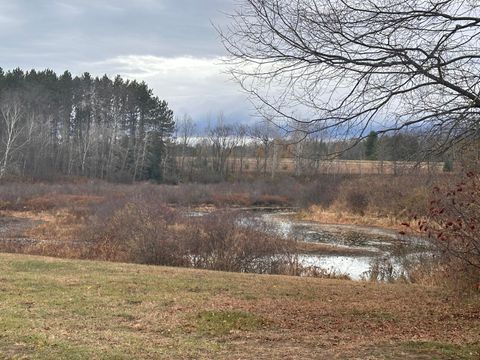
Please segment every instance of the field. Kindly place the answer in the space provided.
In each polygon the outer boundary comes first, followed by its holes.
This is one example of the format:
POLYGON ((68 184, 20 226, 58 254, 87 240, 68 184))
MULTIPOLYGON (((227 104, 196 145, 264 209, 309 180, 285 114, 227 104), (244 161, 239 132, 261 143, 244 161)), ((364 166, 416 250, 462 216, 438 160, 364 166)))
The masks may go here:
MULTIPOLYGON (((356 174, 360 175, 375 174, 407 174, 411 173, 422 174, 439 174, 443 172, 444 166, 444 162, 387 161, 359 160, 310 160, 304 159, 300 162, 290 158, 280 158, 274 162, 272 158, 267 159, 266 165, 263 158, 257 158, 248 157, 244 158, 228 158, 226 161, 226 167, 232 174, 237 174, 241 177, 247 174, 261 173, 264 171, 269 174, 282 174, 313 175, 324 174, 349 175, 356 174)), ((178 165, 182 165, 188 173, 195 165, 198 159, 191 157, 180 157, 176 159, 178 165)), ((213 159, 209 158, 206 162, 212 167, 213 159)))
POLYGON ((308 278, 240 274, 114 263, 66 260, 20 255, 2 255, 0 259, 1 282, 0 353, 2 358, 31 359, 130 359, 134 358, 197 359, 252 359, 257 358, 310 359, 314 358, 349 359, 478 359, 480 355, 480 310, 476 298, 456 304, 441 289, 399 284, 382 284, 308 278))

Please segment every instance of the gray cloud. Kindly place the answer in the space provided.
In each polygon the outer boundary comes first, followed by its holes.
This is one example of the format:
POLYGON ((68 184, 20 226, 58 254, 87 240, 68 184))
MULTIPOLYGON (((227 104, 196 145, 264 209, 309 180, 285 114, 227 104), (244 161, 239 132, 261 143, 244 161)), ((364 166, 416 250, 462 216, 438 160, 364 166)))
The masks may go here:
POLYGON ((112 75, 118 74, 147 81, 160 97, 167 99, 177 113, 188 112, 200 119, 210 112, 215 113, 222 110, 238 119, 248 117, 248 104, 236 85, 230 82, 218 60, 225 54, 211 23, 222 24, 229 20, 223 13, 231 11, 234 0, 48 0, 0 0, 0 39, 1 67, 8 69, 17 67, 42 69, 50 68, 62 73, 66 68, 77 74, 87 71, 95 75, 107 74, 112 75))
POLYGON ((230 1, 220 0, 137 0, 133 1, 121 0, 114 1, 50 0, 39 1, 25 0, 8 1, 2 0, 0 6, 0 27, 2 31, 0 37, 2 50, 16 50, 21 54, 48 53, 62 55, 57 61, 80 60, 100 60, 118 55, 135 54, 147 54, 168 57, 187 55, 197 56, 220 55, 223 51, 209 21, 220 22, 226 20, 221 11, 227 11, 232 6, 230 1))

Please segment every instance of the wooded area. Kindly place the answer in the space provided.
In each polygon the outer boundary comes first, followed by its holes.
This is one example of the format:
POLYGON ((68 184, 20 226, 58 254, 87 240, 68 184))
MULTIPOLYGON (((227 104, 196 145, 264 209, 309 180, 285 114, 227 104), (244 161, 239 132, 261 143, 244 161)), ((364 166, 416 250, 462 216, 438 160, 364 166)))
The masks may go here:
MULTIPOLYGON (((282 173, 293 175, 314 175, 327 166, 329 173, 344 173, 330 160, 390 161, 394 163, 412 161, 411 167, 419 161, 450 161, 449 156, 423 158, 419 154, 423 148, 430 146, 422 140, 422 133, 401 133, 380 137, 374 132, 365 140, 354 138, 347 140, 336 139, 321 133, 311 134, 299 142, 303 135, 299 133, 286 135, 268 121, 251 125, 234 124, 222 114, 203 132, 188 115, 175 118, 167 103, 155 96, 146 84, 120 78, 94 77, 87 73, 74 77, 67 71, 59 76, 51 70, 25 72, 19 69, 5 72, 0 70, 0 177, 26 177, 40 179, 79 176, 122 182, 149 180, 168 182, 189 181, 209 182, 241 177, 247 173, 253 176, 273 177, 282 173)), ((365 170, 359 173, 373 173, 365 170)), ((382 173, 382 169, 373 172, 382 173)))
POLYGON ((123 79, 119 76, 112 80, 106 76, 93 78, 88 72, 74 78, 68 71, 59 76, 51 70, 26 72, 17 69, 9 72, 0 71, 0 108, 1 112, 0 135, 2 139, 0 177, 11 175, 46 178, 57 175, 84 176, 113 180, 132 181, 146 179, 161 180, 169 161, 167 147, 174 129, 173 114, 166 102, 155 96, 146 84, 123 79))

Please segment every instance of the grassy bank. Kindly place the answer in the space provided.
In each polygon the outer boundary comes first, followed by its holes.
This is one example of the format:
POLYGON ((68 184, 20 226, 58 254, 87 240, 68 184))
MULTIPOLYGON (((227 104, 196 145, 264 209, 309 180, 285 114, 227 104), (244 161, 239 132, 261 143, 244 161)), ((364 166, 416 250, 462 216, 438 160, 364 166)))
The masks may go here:
POLYGON ((345 224, 352 225, 369 226, 395 230, 402 230, 401 221, 409 218, 405 215, 404 217, 391 215, 385 215, 371 212, 367 214, 360 214, 339 209, 327 209, 314 205, 306 209, 302 210, 298 212, 297 217, 302 220, 317 222, 323 224, 345 224))
POLYGON ((19 255, 0 254, 1 283, 0 354, 2 358, 63 359, 121 359, 144 358, 195 359, 238 359, 267 358, 309 359, 313 358, 426 359, 478 359, 480 355, 480 311, 477 298, 460 305, 450 301, 441 289, 399 284, 380 284, 323 279, 252 275, 99 262, 65 260, 19 255))

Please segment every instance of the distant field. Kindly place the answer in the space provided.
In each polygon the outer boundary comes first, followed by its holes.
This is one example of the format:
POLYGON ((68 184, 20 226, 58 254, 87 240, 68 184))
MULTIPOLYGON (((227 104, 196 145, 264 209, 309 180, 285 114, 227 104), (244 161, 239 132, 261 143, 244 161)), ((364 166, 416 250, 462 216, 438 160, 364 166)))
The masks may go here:
POLYGON ((477 298, 462 304, 451 303, 440 289, 400 284, 383 284, 275 276, 263 276, 98 262, 62 260, 21 255, 0 254, 0 330, 0 358, 20 359, 316 359, 478 359, 480 355, 480 311, 477 298))
MULTIPOLYGON (((267 159, 266 172, 270 174, 274 166, 274 173, 291 174, 295 174, 299 175, 307 173, 324 174, 361 174, 365 175, 372 174, 407 174, 412 172, 419 173, 438 173, 443 172, 444 166, 444 162, 425 162, 403 161, 381 161, 359 160, 313 160, 303 159, 299 162, 291 158, 281 158, 274 162, 270 159, 267 159)), ((264 159, 246 158, 242 160, 239 158, 230 158, 226 160, 228 170, 237 173, 241 172, 248 173, 262 173, 264 170, 264 159)), ((190 157, 184 158, 184 168, 187 169, 195 164, 196 158, 190 157)), ((181 158, 176 158, 179 165, 181 162, 181 158)), ((212 159, 208 159, 210 165, 212 165, 212 159)))

